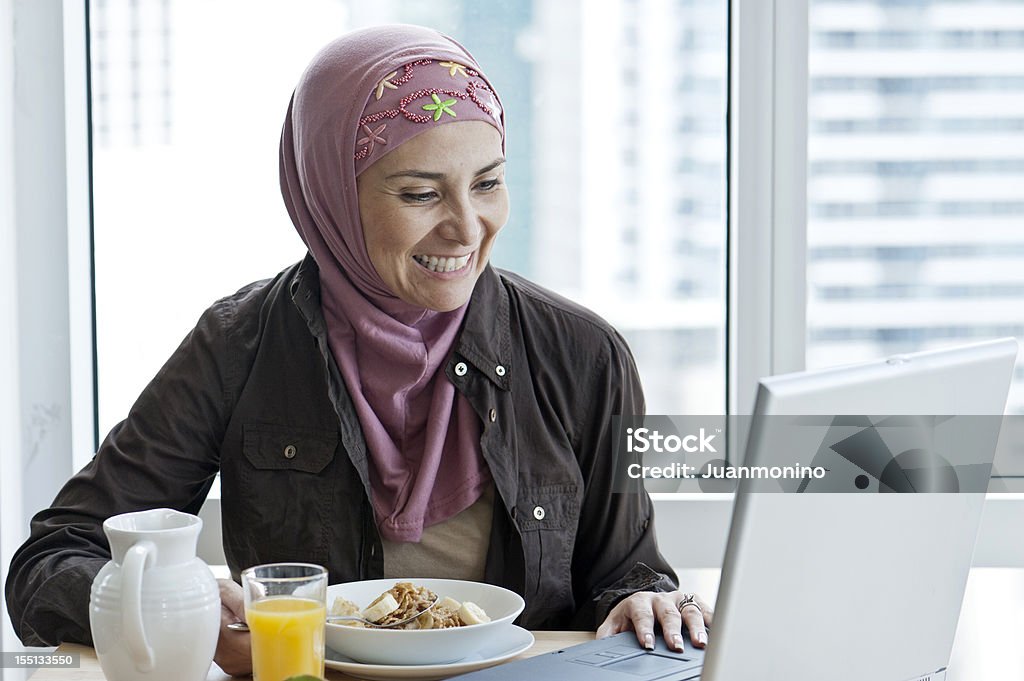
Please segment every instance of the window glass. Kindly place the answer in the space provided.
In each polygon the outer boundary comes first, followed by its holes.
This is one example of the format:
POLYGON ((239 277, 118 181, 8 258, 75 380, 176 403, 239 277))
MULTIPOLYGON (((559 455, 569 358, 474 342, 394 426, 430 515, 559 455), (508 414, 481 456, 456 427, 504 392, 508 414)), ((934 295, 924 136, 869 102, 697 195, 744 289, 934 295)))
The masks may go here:
POLYGON ((270 276, 302 257, 305 250, 284 209, 278 186, 277 145, 288 98, 303 68, 322 45, 349 29, 391 21, 432 25, 460 39, 477 57, 504 98, 508 120, 508 178, 513 214, 495 248, 493 260, 598 311, 627 336, 638 361, 651 413, 723 413, 725 402, 725 130, 727 57, 725 0, 611 0, 607 2, 507 0, 503 2, 302 0, 289 3, 245 0, 90 0, 99 410, 101 435, 125 415, 137 395, 210 303, 252 281, 270 276))
MULTIPOLYGON (((1024 0, 810 0, 807 366, 816 367, 1005 336, 1024 338, 1024 100, 1024 0)), ((1008 413, 1024 414, 1024 370, 1018 370, 1010 393, 1008 413)), ((1003 463, 1003 473, 1024 474, 1024 461, 1003 463)))

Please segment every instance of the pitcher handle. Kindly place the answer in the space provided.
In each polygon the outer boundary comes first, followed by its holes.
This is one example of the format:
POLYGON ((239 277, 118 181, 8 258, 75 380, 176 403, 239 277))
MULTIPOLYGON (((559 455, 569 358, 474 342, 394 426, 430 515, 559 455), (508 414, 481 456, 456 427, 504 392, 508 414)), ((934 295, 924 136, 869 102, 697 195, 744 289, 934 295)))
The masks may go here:
POLYGON ((126 553, 123 565, 122 582, 123 595, 122 606, 122 626, 129 651, 138 671, 142 673, 152 671, 154 667, 154 654, 144 631, 141 604, 142 582, 143 573, 147 564, 152 565, 156 558, 157 547, 150 541, 140 541, 133 545, 126 553))

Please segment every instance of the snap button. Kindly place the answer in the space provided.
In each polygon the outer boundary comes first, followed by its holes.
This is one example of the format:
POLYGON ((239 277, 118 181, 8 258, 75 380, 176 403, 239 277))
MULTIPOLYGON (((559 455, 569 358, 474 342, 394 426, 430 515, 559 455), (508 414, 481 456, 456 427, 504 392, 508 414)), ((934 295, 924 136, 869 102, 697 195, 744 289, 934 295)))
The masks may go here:
POLYGON ((541 506, 536 506, 533 511, 533 514, 536 520, 543 520, 546 515, 546 510, 541 506))
POLYGON ((495 422, 497 417, 497 415, 496 410, 492 408, 489 412, 489 418, 491 422, 495 422))
POLYGON ((504 376, 506 374, 506 370, 502 365, 498 365, 495 369, 496 374, 500 377, 504 376))
POLYGON ((462 377, 460 376, 465 376, 468 370, 466 363, 460 362, 456 364, 454 371, 456 375, 462 377))
POLYGON ((284 455, 287 459, 291 459, 295 457, 297 453, 297 448, 293 445, 287 445, 284 449, 284 455))

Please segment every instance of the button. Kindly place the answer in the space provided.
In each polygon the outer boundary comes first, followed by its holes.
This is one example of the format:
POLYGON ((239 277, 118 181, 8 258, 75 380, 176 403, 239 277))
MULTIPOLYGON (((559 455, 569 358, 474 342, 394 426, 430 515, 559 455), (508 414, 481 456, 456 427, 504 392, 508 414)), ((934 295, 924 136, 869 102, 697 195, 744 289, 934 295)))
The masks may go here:
POLYGON ((489 418, 491 422, 495 422, 497 417, 497 415, 496 410, 492 408, 489 412, 489 418))
POLYGON ((462 377, 460 376, 465 376, 468 370, 466 363, 460 362, 456 364, 454 371, 456 375, 462 377))
POLYGON ((536 520, 543 520, 546 515, 546 510, 541 506, 536 506, 533 511, 533 514, 536 520))
POLYGON ((500 377, 501 377, 505 376, 506 372, 506 370, 502 365, 498 365, 495 369, 496 374, 500 377))
POLYGON ((297 453, 297 448, 293 445, 287 445, 284 449, 284 456, 288 459, 293 459, 297 453))

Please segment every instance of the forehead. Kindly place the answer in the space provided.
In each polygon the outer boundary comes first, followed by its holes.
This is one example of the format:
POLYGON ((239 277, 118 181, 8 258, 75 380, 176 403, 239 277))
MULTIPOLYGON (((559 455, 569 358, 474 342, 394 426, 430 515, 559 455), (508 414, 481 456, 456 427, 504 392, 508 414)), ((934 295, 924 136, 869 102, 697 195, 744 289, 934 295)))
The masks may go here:
POLYGON ((483 121, 464 121, 435 126, 408 140, 373 163, 363 174, 386 175, 398 171, 411 169, 438 173, 472 172, 490 164, 496 159, 502 158, 501 135, 495 127, 483 121))

